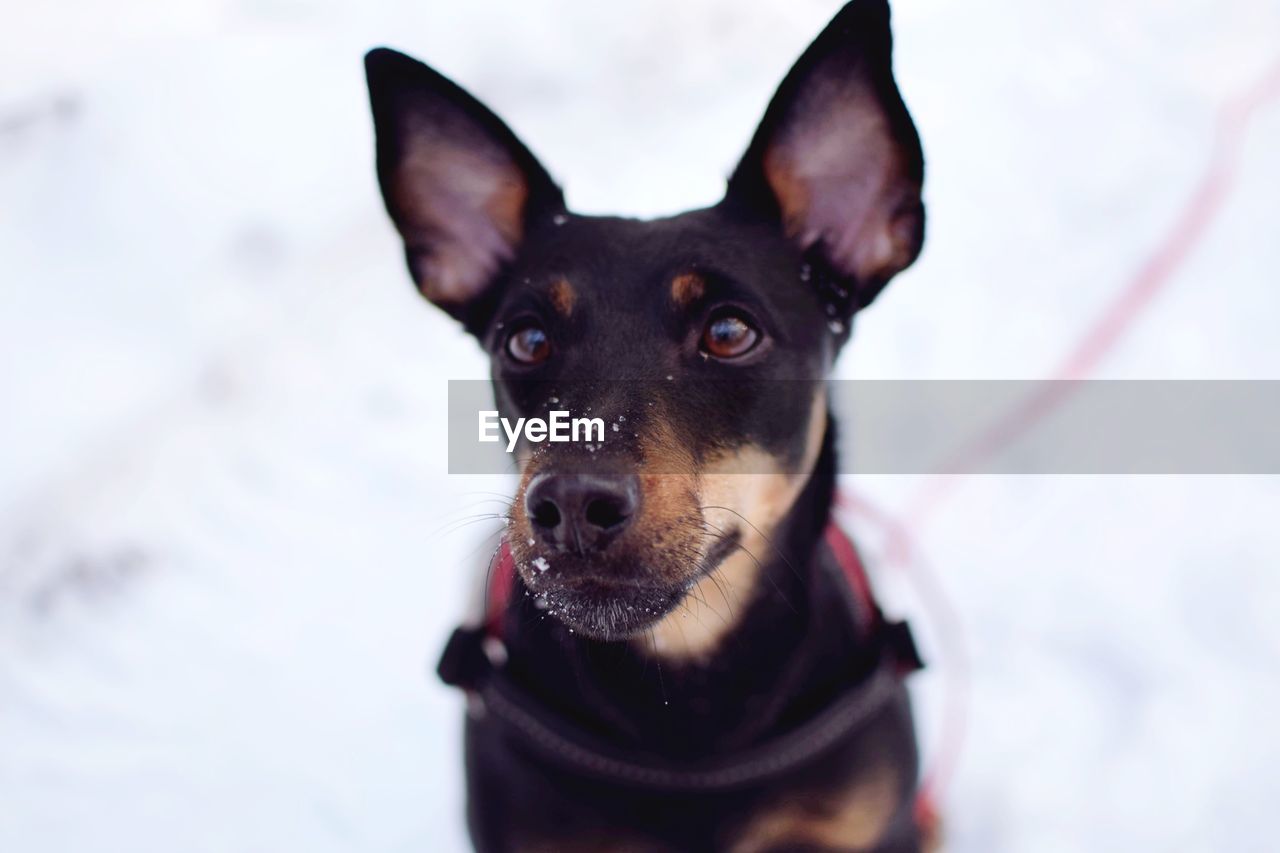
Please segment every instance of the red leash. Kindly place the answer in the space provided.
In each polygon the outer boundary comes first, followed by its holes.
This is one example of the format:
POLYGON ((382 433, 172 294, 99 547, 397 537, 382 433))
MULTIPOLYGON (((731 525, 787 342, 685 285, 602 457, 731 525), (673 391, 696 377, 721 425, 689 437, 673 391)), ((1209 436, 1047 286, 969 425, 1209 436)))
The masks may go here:
POLYGON ((504 539, 501 543, 486 593, 486 604, 484 625, 488 636, 500 639, 503 637, 503 617, 514 589, 515 577, 514 560, 507 541, 504 539))
MULTIPOLYGON (((1202 179, 1176 223, 1159 247, 1140 267, 1051 375, 1052 380, 1000 417, 968 443, 928 481, 912 503, 907 516, 913 526, 921 526, 931 512, 941 505, 957 482, 1013 439, 1030 429, 1067 399, 1074 387, 1067 380, 1088 378, 1180 269, 1215 220, 1235 180, 1246 125, 1253 112, 1280 94, 1280 61, 1239 97, 1229 100, 1220 112, 1214 153, 1202 179)), ((886 559, 909 573, 950 652, 953 680, 937 756, 926 772, 916 806, 918 824, 927 832, 935 830, 939 819, 935 804, 943 800, 957 765, 965 733, 969 691, 968 665, 959 618, 937 578, 919 562, 919 551, 907 526, 853 492, 840 501, 886 532, 886 559)), ((864 566, 851 541, 833 522, 825 531, 826 540, 840 564, 860 606, 874 613, 875 604, 864 566)), ((486 627, 488 635, 501 637, 502 617, 514 586, 515 566, 506 542, 502 543, 487 594, 486 627)))
POLYGON ((1235 182, 1248 121, 1257 110, 1280 95, 1280 60, 1239 95, 1227 100, 1219 110, 1212 155, 1199 182, 1177 220, 1154 251, 1140 265, 1042 385, 963 444, 955 454, 934 473, 909 504, 905 515, 913 526, 919 528, 965 474, 971 473, 984 461, 1031 428, 1066 401, 1075 390, 1073 380, 1088 379, 1182 268, 1216 219, 1235 182))
POLYGON ((1076 343, 1045 383, 961 446, 959 451, 928 479, 908 505, 904 523, 852 491, 840 500, 886 534, 885 560, 908 573, 918 590, 947 649, 952 674, 940 745, 922 784, 922 802, 941 802, 955 772, 965 735, 969 690, 968 661, 959 617, 937 577, 923 564, 911 530, 920 528, 964 477, 972 473, 980 463, 1029 430, 1069 398, 1075 389, 1070 380, 1087 379, 1173 279, 1216 219, 1234 183, 1248 121, 1258 109, 1280 96, 1280 64, 1279 60, 1239 95, 1227 100, 1218 113, 1214 151, 1200 181, 1173 227, 1076 343))

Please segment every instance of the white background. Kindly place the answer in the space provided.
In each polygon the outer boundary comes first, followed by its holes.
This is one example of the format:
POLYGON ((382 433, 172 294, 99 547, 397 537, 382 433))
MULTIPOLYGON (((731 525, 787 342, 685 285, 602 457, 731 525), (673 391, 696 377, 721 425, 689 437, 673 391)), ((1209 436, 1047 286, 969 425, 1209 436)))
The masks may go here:
MULTIPOLYGON (((445 380, 486 375, 479 348, 414 294, 376 193, 360 54, 381 42, 415 53, 462 83, 509 121, 558 178, 578 211, 654 215, 714 201, 780 76, 836 9, 832 2, 299 2, 279 0, 8 4, 0 53, 0 851, 462 850, 458 698, 428 675, 494 522, 448 531, 509 483, 445 476, 445 380)), ((973 664, 965 750, 943 801, 952 851, 1240 851, 1272 849, 1280 751, 1280 588, 1275 478, 978 478, 957 483, 917 533, 919 550, 961 620, 959 635, 920 614, 934 671, 920 680, 922 732, 932 753, 947 705, 940 689, 962 642, 973 664)), ((1218 106, 1254 82, 1280 54, 1280 7, 1271 0, 901 1, 895 6, 898 78, 925 141, 930 234, 924 256, 863 317, 839 374, 852 377, 1031 378, 1048 375, 1175 223, 1210 160, 1218 106)), ((1253 116, 1221 215, 1097 374, 1125 378, 1279 378, 1280 108, 1273 101, 1253 116)), ((847 485, 890 510, 908 505, 921 482, 883 477, 847 485)), ((920 600, 858 522, 889 598, 915 613, 920 600)))

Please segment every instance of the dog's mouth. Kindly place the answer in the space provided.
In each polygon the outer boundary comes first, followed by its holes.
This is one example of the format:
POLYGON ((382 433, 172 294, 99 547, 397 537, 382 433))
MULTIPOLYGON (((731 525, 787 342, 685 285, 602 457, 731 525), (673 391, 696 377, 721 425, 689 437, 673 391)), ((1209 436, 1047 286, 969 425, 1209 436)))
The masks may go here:
POLYGON ((536 599, 536 605, 566 625, 569 631, 579 633, 589 638, 608 641, 624 639, 636 635, 676 608, 685 593, 683 589, 616 584, 590 580, 582 580, 563 584, 549 584, 536 599))
POLYGON ((672 575, 672 555, 653 554, 650 560, 635 560, 621 566, 616 559, 585 558, 563 553, 552 557, 534 556, 517 562, 536 607, 563 623, 572 632, 595 640, 618 641, 637 636, 679 608, 692 587, 702 578, 712 574, 728 556, 739 547, 739 533, 734 530, 716 538, 701 558, 683 559, 679 580, 662 580, 672 575))

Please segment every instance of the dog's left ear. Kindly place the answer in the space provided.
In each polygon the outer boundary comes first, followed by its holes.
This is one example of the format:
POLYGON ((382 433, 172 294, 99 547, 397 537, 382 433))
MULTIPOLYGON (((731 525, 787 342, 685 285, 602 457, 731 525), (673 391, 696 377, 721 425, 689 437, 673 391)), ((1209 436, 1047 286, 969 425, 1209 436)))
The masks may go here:
POLYGON ((451 81, 420 62, 395 51, 380 47, 366 54, 365 63, 375 129, 378 177, 386 207, 403 239, 411 274, 423 295, 476 332, 482 327, 500 269, 514 258, 527 231, 541 219, 550 219, 564 210, 563 194, 530 152, 495 114, 451 81))
POLYGON ((726 203, 777 219, 786 232, 833 283, 834 297, 849 314, 870 303, 892 277, 915 261, 923 242, 924 212, 922 201, 923 159, 919 138, 892 76, 889 10, 886 0, 854 0, 844 7, 796 63, 779 87, 747 151, 730 180, 726 203))

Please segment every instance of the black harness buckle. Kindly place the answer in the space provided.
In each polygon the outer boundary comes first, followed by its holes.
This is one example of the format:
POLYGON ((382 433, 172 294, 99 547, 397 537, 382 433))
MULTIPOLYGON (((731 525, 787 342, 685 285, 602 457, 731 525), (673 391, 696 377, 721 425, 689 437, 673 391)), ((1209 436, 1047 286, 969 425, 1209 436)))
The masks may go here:
POLYGON ((884 645, 896 662, 901 673, 906 674, 924 669, 925 665, 908 622, 883 619, 881 623, 880 630, 884 645))
POLYGON ((483 626, 474 627, 464 626, 455 629, 447 642, 437 666, 437 673, 442 681, 451 686, 469 690, 477 689, 487 677, 492 668, 492 664, 484 649, 486 633, 483 626))

